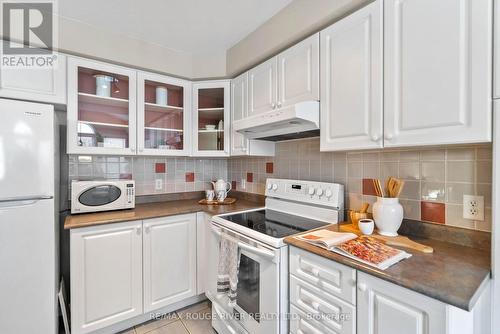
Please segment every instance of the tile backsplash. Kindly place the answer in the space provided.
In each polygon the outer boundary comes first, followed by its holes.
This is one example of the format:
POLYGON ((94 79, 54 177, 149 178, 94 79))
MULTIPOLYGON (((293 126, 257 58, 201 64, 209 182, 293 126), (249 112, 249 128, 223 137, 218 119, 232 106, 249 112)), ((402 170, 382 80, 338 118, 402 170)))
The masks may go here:
POLYGON ((128 157, 106 156, 86 156, 70 155, 69 160, 69 187, 72 179, 134 179, 136 183, 136 195, 145 195, 194 191, 210 189, 210 181, 220 178, 227 179, 227 159, 217 159, 174 157, 170 158, 158 157, 128 157), (158 179, 162 179, 162 188, 157 190, 154 185, 158 179))
POLYGON ((345 185, 346 209, 359 209, 363 202, 374 203, 376 199, 371 186, 371 178, 380 178, 383 183, 391 175, 405 180, 405 186, 400 198, 406 218, 487 231, 491 231, 492 145, 444 146, 433 148, 411 149, 386 149, 378 151, 329 152, 321 153, 319 149, 319 138, 277 143, 276 157, 254 157, 232 158, 228 160, 228 176, 237 190, 263 194, 265 189, 265 181, 267 177, 298 179, 340 183, 345 185), (476 221, 462 218, 464 194, 483 196, 485 205, 485 221, 476 221), (242 180, 246 181, 246 188, 242 189, 242 180))

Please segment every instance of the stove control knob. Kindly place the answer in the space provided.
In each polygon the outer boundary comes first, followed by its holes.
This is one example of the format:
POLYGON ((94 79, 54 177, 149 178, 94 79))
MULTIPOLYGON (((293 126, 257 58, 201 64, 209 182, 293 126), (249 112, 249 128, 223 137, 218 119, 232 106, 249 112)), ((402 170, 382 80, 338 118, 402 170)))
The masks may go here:
POLYGON ((272 188, 275 192, 278 188, 278 185, 276 184, 272 184, 272 188))
POLYGON ((316 192, 316 193, 320 198, 323 194, 323 189, 319 188, 318 188, 316 192))
POLYGON ((328 198, 330 198, 333 194, 331 190, 329 189, 328 188, 325 192, 325 196, 328 198))
POLYGON ((311 196, 314 195, 315 191, 315 188, 311 187, 308 189, 309 196, 310 194, 311 196))
POLYGON ((267 190, 271 190, 272 189, 272 185, 273 184, 269 183, 267 185, 267 190))

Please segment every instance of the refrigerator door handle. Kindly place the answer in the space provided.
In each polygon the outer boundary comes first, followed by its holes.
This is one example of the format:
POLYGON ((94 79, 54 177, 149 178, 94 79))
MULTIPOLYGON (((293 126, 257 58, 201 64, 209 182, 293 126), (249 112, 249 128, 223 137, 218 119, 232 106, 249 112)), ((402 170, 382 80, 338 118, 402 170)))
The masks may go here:
POLYGON ((0 198, 0 203, 15 202, 29 201, 33 201, 44 200, 52 199, 55 197, 48 195, 38 195, 34 196, 24 196, 14 197, 0 198))

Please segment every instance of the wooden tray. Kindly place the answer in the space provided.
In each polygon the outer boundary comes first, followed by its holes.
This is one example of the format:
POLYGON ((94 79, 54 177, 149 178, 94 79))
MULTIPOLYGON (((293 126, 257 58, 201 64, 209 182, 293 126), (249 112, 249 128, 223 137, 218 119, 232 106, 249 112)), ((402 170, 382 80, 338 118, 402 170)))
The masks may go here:
POLYGON ((199 204, 206 205, 228 205, 232 204, 236 202, 236 199, 227 197, 223 202, 220 202, 216 200, 209 201, 205 199, 198 201, 199 204))
MULTIPOLYGON (((385 236, 377 234, 375 230, 374 233, 370 236, 380 240, 384 242, 390 246, 402 247, 411 249, 419 251, 425 253, 433 253, 433 248, 419 243, 411 240, 408 237, 399 235, 394 237, 385 236)), ((362 234, 358 228, 358 227, 352 224, 345 224, 340 226, 340 230, 347 232, 351 232, 360 235, 362 234)))

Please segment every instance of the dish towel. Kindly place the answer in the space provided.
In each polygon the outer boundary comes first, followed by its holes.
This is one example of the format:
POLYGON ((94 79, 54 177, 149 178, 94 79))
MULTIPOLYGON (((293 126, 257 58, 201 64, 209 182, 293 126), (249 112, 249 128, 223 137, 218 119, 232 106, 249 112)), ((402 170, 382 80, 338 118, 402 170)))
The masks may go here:
POLYGON ((233 308, 236 304, 237 292, 238 275, 240 259, 240 254, 238 244, 233 238, 223 233, 221 236, 219 256, 218 274, 217 281, 217 293, 222 294, 227 293, 229 300, 229 306, 233 308))

